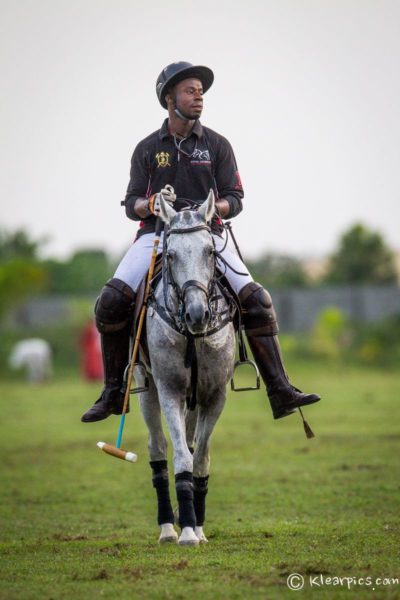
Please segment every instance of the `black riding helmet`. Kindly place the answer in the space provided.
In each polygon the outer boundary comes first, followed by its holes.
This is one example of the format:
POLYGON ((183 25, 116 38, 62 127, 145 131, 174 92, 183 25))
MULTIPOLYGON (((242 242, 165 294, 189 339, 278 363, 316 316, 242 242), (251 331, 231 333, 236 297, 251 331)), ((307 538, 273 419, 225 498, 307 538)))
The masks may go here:
POLYGON ((211 86, 215 77, 212 70, 204 66, 195 66, 190 63, 181 61, 173 63, 164 68, 157 79, 156 86, 156 91, 159 101, 163 108, 167 108, 165 97, 171 87, 172 87, 182 80, 189 78, 197 78, 202 82, 204 94, 211 86))

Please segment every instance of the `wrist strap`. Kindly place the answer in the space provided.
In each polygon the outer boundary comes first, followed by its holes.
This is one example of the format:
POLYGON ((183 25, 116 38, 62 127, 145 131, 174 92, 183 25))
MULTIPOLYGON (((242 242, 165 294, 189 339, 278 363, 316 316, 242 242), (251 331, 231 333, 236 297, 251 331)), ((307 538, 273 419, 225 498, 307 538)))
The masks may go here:
POLYGON ((149 204, 148 205, 149 211, 152 213, 150 214, 154 214, 154 205, 156 198, 156 194, 153 194, 148 200, 149 204))

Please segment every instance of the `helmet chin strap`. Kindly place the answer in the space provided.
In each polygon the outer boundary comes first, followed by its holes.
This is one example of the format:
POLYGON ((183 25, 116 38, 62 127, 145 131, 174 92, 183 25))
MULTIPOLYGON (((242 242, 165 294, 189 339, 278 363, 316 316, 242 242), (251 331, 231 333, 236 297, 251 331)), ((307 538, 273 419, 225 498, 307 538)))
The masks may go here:
POLYGON ((184 114, 177 106, 176 102, 174 101, 175 106, 174 111, 177 116, 182 120, 188 122, 186 121, 198 120, 199 118, 199 116, 191 117, 184 114))

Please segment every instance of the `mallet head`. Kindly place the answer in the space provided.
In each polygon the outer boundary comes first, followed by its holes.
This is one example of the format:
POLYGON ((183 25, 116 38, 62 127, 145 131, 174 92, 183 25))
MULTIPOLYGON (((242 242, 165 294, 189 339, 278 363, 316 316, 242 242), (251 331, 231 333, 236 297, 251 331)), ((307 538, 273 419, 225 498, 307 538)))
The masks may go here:
POLYGON ((97 444, 98 447, 106 453, 113 456, 133 463, 137 461, 137 455, 132 452, 127 451, 108 444, 104 442, 99 441, 97 444))

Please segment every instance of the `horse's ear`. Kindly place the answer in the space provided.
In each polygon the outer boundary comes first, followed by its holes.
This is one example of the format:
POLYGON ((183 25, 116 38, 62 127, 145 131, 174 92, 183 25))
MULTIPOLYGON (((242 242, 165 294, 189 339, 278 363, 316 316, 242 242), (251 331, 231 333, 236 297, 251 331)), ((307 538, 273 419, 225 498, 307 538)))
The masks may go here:
POLYGON ((206 222, 209 222, 212 218, 214 214, 215 210, 215 198, 214 193, 212 189, 211 188, 207 199, 200 207, 198 211, 199 214, 203 217, 206 222))
POLYGON ((176 215, 177 214, 170 204, 170 203, 165 200, 164 199, 162 194, 160 194, 160 218, 168 225, 171 221, 176 215))

